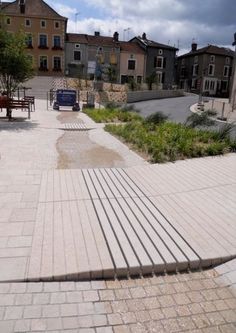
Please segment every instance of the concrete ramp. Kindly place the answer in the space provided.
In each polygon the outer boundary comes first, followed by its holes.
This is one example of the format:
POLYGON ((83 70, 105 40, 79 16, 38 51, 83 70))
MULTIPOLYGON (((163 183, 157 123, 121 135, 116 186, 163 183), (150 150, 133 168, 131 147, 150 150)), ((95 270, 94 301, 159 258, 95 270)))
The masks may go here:
POLYGON ((173 164, 142 166, 123 169, 53 170, 44 172, 42 178, 37 216, 29 265, 25 279, 31 281, 43 280, 90 279, 122 277, 187 270, 216 265, 236 257, 236 187, 235 156, 216 160, 212 158, 183 161, 173 164))

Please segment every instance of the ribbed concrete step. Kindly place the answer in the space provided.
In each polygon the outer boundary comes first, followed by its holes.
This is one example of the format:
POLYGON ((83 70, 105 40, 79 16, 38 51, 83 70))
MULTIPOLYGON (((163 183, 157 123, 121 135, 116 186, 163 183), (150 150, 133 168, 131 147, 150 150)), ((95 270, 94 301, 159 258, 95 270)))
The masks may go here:
POLYGON ((90 129, 86 124, 77 122, 78 123, 66 123, 64 124, 64 128, 62 129, 68 130, 75 131, 73 130, 80 131, 88 130, 90 129))
POLYGON ((209 159, 202 160, 190 162, 181 162, 174 164, 145 166, 124 169, 53 170, 44 172, 41 185, 38 210, 28 271, 25 280, 81 279, 121 277, 186 270, 215 265, 236 257, 236 180, 233 162, 229 165, 223 161, 216 164, 209 159))

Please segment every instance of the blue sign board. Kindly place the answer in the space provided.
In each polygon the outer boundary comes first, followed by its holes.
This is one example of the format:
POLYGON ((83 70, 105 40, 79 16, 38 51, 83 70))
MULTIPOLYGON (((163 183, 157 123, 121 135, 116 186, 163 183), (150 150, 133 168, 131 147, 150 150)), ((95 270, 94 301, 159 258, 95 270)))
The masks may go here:
POLYGON ((76 91, 74 90, 68 90, 60 89, 56 91, 56 101, 59 106, 74 106, 76 103, 76 91))

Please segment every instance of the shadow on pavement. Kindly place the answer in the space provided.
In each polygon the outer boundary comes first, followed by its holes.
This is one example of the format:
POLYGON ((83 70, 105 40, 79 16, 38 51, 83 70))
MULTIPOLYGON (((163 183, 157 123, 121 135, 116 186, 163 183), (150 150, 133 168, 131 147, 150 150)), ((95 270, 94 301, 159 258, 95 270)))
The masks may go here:
POLYGON ((18 117, 13 117, 12 120, 8 121, 10 120, 6 117, 0 117, 0 131, 5 130, 14 131, 31 130, 39 126, 38 125, 38 124, 27 119, 28 118, 18 117))

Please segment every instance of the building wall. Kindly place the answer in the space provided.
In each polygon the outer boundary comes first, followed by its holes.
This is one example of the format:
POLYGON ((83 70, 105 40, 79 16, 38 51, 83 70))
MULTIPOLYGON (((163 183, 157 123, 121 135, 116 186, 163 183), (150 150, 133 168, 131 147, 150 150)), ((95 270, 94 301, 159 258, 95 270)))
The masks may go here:
POLYGON ((14 32, 21 31, 32 35, 32 48, 26 48, 26 52, 33 57, 33 61, 35 69, 37 75, 60 75, 64 74, 65 64, 64 47, 65 49, 65 31, 66 25, 65 20, 58 18, 33 17, 23 15, 19 16, 15 15, 6 15, 10 20, 10 24, 6 24, 6 29, 10 32, 14 32), (46 56, 48 64, 48 71, 43 71, 39 70, 40 60, 39 62, 40 56, 46 56), (39 49, 39 35, 43 34, 47 35, 47 49, 39 49), (61 71, 53 71, 53 57, 60 57, 61 61, 61 71), (60 36, 61 44, 61 49, 53 49, 53 40, 54 36, 60 36), (46 22, 46 28, 41 27, 41 22, 42 20, 46 22), (25 26, 26 19, 30 20, 30 26, 25 26), (59 28, 55 28, 55 22, 59 22, 59 28))
POLYGON ((66 42, 65 47, 65 64, 66 74, 71 77, 76 77, 85 78, 87 77, 88 61, 88 48, 87 44, 78 43, 70 42, 66 42), (79 60, 75 60, 74 53, 75 51, 80 52, 81 58, 79 62, 79 60), (78 47, 79 44, 79 49, 78 47))
POLYGON ((152 47, 148 47, 147 49, 146 76, 150 76, 153 72, 160 73, 162 77, 161 81, 162 85, 162 88, 167 89, 172 87, 172 86, 175 82, 174 77, 175 79, 175 52, 174 50, 162 49, 152 47), (158 57, 163 57, 163 67, 159 68, 155 66, 155 61, 154 59, 158 57))
POLYGON ((138 76, 142 78, 140 83, 142 83, 144 81, 145 77, 145 63, 146 59, 145 58, 145 54, 121 51, 120 56, 120 78, 122 75, 127 76, 132 76, 134 77, 134 81, 137 82, 137 78, 138 76), (129 70, 128 67, 128 60, 135 60, 135 69, 133 70, 129 70))
POLYGON ((201 92, 205 94, 227 97, 229 93, 229 86, 231 77, 232 67, 232 58, 230 57, 205 53, 206 54, 194 54, 191 56, 184 57, 179 59, 178 62, 177 73, 178 71, 178 83, 180 87, 188 91, 199 93, 201 92), (210 66, 212 66, 213 70, 211 74, 209 70, 210 66), (198 69, 196 72, 193 68, 198 65, 198 69), (225 71, 225 67, 227 67, 226 73, 225 71))

